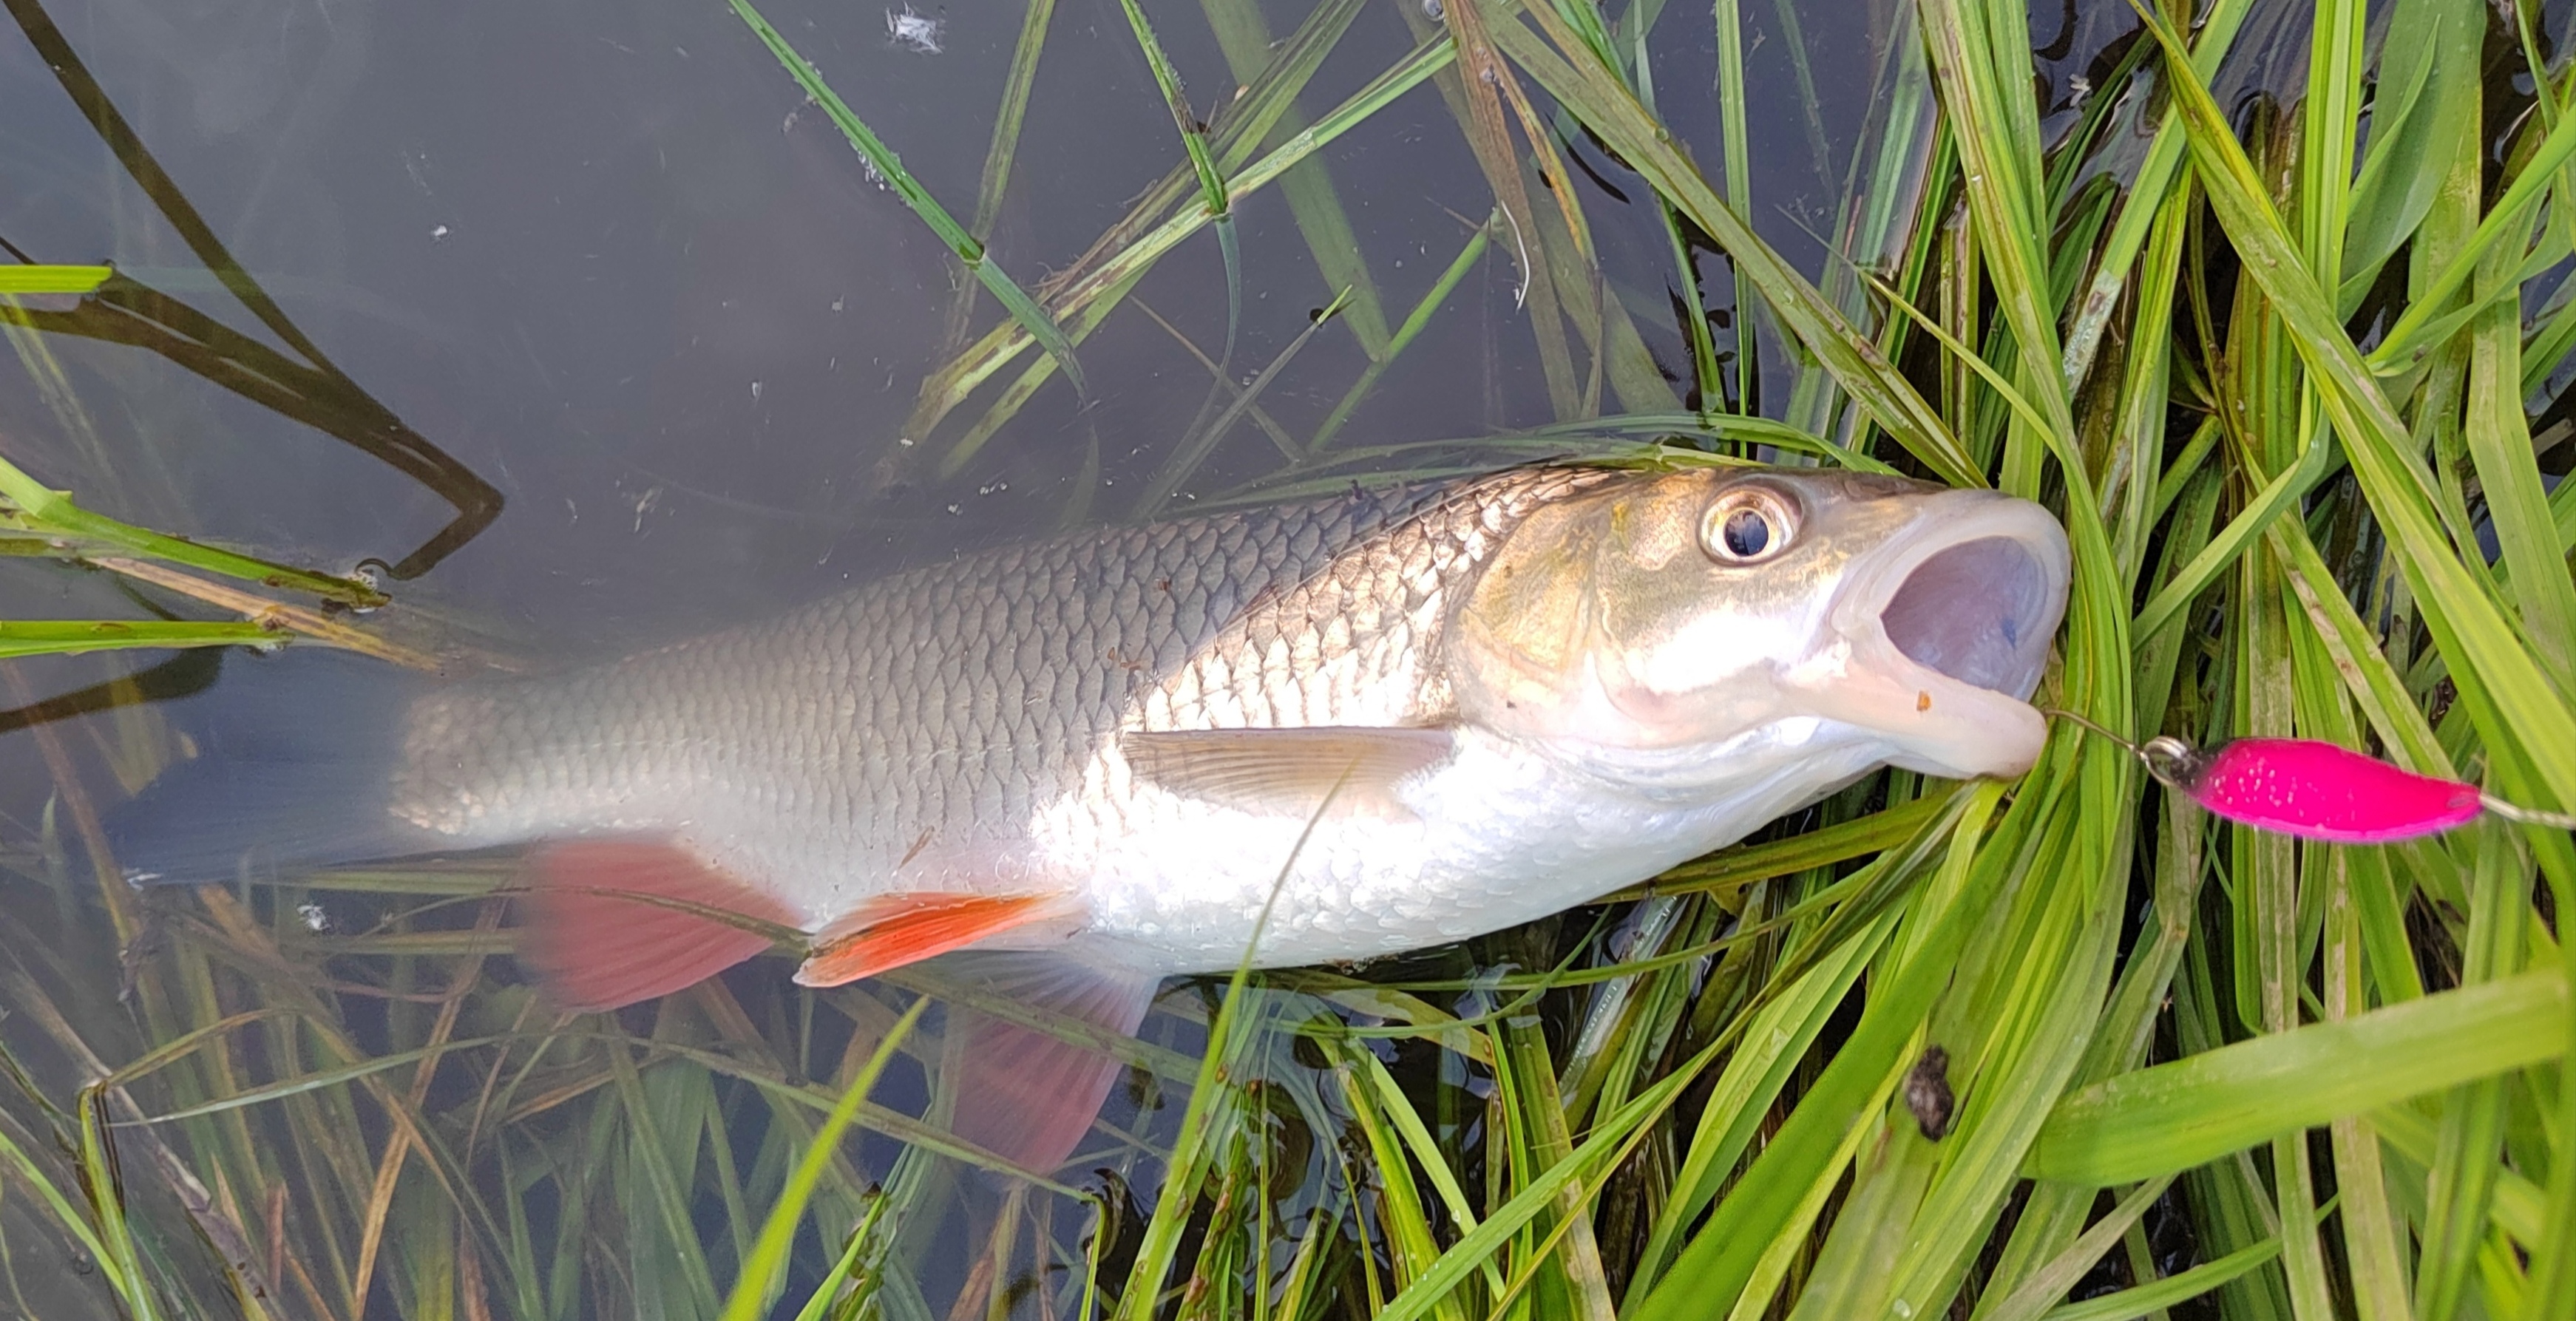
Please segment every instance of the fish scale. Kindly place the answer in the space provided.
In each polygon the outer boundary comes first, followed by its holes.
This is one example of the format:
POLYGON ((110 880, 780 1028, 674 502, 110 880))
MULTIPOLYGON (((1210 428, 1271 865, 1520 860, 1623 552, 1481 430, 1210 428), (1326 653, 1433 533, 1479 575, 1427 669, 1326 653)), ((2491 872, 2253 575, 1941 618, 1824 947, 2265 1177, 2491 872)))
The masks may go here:
MULTIPOLYGON (((436 691, 413 703, 391 810, 452 847, 673 827, 694 846, 740 867, 816 925, 857 897, 896 886, 896 861, 928 834, 954 855, 1022 840, 1037 804, 1079 788, 1085 764, 1120 727, 1183 729, 1403 719, 1418 713, 1423 661, 1413 633, 1439 598, 1442 569, 1458 567, 1532 501, 1603 478, 1601 474, 1532 469, 1449 490, 1404 489, 1008 547, 898 574, 774 621, 711 635, 567 675, 483 681, 436 691), (1373 536, 1381 540, 1344 575, 1326 570, 1373 536)), ((1089 805, 1103 834, 1126 829, 1131 786, 1120 776, 1089 805)), ((1018 877, 950 874, 957 885, 1006 887, 1018 877)))

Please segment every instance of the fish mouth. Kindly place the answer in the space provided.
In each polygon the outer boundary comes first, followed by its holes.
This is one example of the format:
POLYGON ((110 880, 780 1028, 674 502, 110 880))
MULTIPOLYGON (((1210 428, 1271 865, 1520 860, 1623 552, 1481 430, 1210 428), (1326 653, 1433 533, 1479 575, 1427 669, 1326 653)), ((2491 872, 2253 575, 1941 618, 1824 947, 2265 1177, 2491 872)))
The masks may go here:
POLYGON ((1870 730, 1896 745, 1888 761, 1900 767, 1952 778, 2019 775, 2035 761, 2045 741, 2046 723, 2026 701, 2040 681, 2066 603, 2071 560, 2066 534, 2037 504, 1989 491, 1952 491, 1933 497, 1910 523, 1853 571, 1829 613, 1831 670, 1802 683, 1819 714, 1870 730))

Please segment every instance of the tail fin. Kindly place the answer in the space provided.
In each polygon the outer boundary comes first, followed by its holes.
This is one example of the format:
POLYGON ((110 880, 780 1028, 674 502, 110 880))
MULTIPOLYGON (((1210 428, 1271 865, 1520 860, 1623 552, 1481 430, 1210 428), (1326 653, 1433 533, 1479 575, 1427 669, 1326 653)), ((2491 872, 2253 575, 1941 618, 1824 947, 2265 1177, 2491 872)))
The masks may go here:
POLYGON ((195 744, 195 756, 169 768, 139 794, 109 812, 104 825, 115 862, 135 885, 232 880, 246 867, 288 871, 423 851, 435 841, 389 814, 390 796, 405 709, 426 679, 380 662, 316 649, 268 657, 232 656, 221 679, 205 695, 169 706, 171 717, 195 744))

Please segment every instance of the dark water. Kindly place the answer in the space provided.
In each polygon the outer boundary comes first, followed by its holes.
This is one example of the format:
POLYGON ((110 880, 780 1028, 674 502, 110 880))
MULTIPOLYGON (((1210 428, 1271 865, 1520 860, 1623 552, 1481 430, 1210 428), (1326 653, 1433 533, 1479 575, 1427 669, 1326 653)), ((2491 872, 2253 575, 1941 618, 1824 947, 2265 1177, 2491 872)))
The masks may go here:
MULTIPOLYGON (((722 5, 279 6, 58 5, 46 11, 212 231, 349 378, 506 499, 506 515, 405 594, 477 613, 544 650, 651 636, 806 596, 882 565, 1053 520, 1074 500, 1112 518, 1200 410, 1206 371, 1133 306, 1082 346, 1092 397, 1050 383, 971 467, 891 501, 878 488, 921 377, 941 359, 955 266, 722 5), (1107 486, 1072 489, 1093 445, 1107 486)), ((12 455, 47 478, 156 525, 336 568, 370 556, 396 561, 438 529, 448 510, 391 468, 149 358, 55 341, 99 439, 86 446, 15 377, 5 397, 12 455)), ((1077 257, 1142 189, 1182 159, 1177 136, 1116 5, 1076 0, 1057 11, 993 248, 1023 283, 1077 257)), ((108 260, 256 334, 110 157, 25 41, 0 42, 0 235, 39 260, 108 260)), ((943 9, 940 54, 898 47, 878 6, 814 7, 773 16, 938 197, 971 216, 1018 8, 943 9)), ((1757 223, 1810 269, 1835 220, 1885 22, 1854 9, 1805 12, 1818 124, 1810 130, 1782 39, 1753 15, 1757 223)), ((1326 159, 1394 320, 1424 292, 1493 202, 1446 109, 1426 86, 1340 142, 1326 159)), ((1498 246, 1353 419, 1342 446, 1480 433, 1552 420, 1498 246)), ((1246 378, 1287 345, 1329 294, 1275 189, 1241 207, 1244 299, 1235 375, 1246 378)), ((1652 213, 1589 192, 1606 264, 1665 370, 1688 370, 1667 295, 1673 265, 1652 213)), ((1225 340, 1226 300, 1217 243, 1204 234, 1167 258, 1135 296, 1214 356, 1225 340)), ((1655 31, 1665 113, 1716 153, 1707 15, 1676 8, 1655 31)), ((1349 335, 1322 334, 1262 399, 1295 434, 1309 432, 1365 362, 1349 335)), ((1366 8, 1303 103, 1319 114, 1415 44, 1392 4, 1366 8)), ((1158 32, 1204 112, 1233 86, 1204 20, 1172 5, 1158 32)), ((1230 487, 1280 462, 1252 426, 1238 426, 1198 489, 1230 487)), ((1732 297, 1722 259, 1703 255, 1715 306, 1732 297)), ((972 322, 979 335, 998 315, 984 298, 972 322)), ((1633 185, 1587 145, 1577 155, 1633 185)))
MULTIPOLYGON (((450 472, 448 491, 489 488, 498 517, 395 591, 398 616, 437 620, 533 663, 616 650, 775 610, 900 564, 1073 521, 1124 519, 1207 407, 1209 373, 1146 308, 1214 357, 1226 339, 1229 301, 1218 243, 1204 232, 1167 257, 1081 350, 1087 396, 1057 377, 953 476, 937 468, 991 389, 925 436, 903 435, 921 380, 952 353, 959 268, 722 4, 13 1, 0 34, 0 238, 33 261, 103 261, 290 360, 294 347, 218 281, 168 209, 180 197, 299 334, 450 472), (167 179, 148 189, 96 127, 107 103, 167 179), (88 78, 53 69, 34 34, 48 25, 88 78)), ((0 366, 0 453, 105 513, 332 571, 413 557, 459 515, 454 502, 375 455, 145 350, 48 333, 0 366)), ((1754 226, 1815 280, 1828 280, 1827 240, 1872 263, 1902 241, 1929 118, 1900 7, 1866 1, 1745 6, 1754 226), (1863 196, 1898 219, 1875 243, 1849 236, 1863 196)), ((1023 284, 1070 264, 1183 156, 1174 126, 1115 0, 1065 0, 1056 10, 991 250, 1023 284)), ((884 7, 775 3, 768 14, 954 214, 970 217, 1021 8, 968 2, 935 9, 936 53, 896 42, 884 7)), ((1490 433, 1553 422, 1507 241, 1497 241, 1351 418, 1337 449, 1490 433)), ((1494 201, 1439 94, 1422 86, 1322 154, 1392 325, 1428 290, 1494 201)), ((1679 404, 1693 393, 1669 242, 1640 182, 1578 135, 1569 152, 1607 278, 1679 404)), ((1331 293, 1276 187, 1240 206, 1241 311, 1230 376, 1246 382, 1296 340, 1331 293)), ((0 877, 0 904, 43 896, 31 874, 64 769, 94 795, 114 792, 117 725, 62 722, 54 760, 24 734, 0 735, 0 851, 24 866, 0 877)), ((1673 4, 1651 28, 1658 107, 1713 179, 1722 177, 1710 12, 1673 4)), ((1293 437, 1308 436, 1367 364, 1346 323, 1318 333, 1258 400, 1293 437)), ((2134 25, 2116 5, 2034 13, 2042 70, 2066 124, 2104 50, 2134 25)), ((132 617, 136 606, 109 577, 30 561, 0 567, 0 617, 132 617)), ((1404 7, 1366 6, 1299 104, 1319 116, 1417 44, 1404 7)), ((1229 97, 1235 81, 1197 6, 1148 6, 1202 116, 1229 97)), ((1175 506, 1281 476, 1285 460, 1245 421, 1225 434, 1175 506)), ((16 664, 0 706, 74 690, 133 667, 96 658, 16 664)), ((1764 337, 1753 394, 1776 417, 1801 408, 1795 366, 1764 337)), ((1738 347, 1726 261, 1696 253, 1722 355, 1738 347)), ((1306 12, 1274 2, 1268 26, 1284 37, 1306 12)), ((984 297, 963 324, 978 336, 1001 315, 984 297)), ((112 995, 118 969, 100 959, 94 994, 112 995)))
MULTIPOLYGON (((866 176, 839 136, 723 7, 543 6, 474 9, 63 7, 53 17, 212 229, 341 369, 439 448, 501 490, 509 513, 418 589, 532 632, 541 646, 647 635, 810 593, 901 554, 934 553, 1062 511, 1086 448, 1101 449, 1100 513, 1197 411, 1206 374, 1150 319, 1123 314, 1084 347, 1093 398, 1051 384, 967 472, 896 502, 872 479, 940 348, 955 275, 933 235, 866 176)), ((13 381, 11 451, 57 484, 106 494, 157 468, 161 525, 330 565, 403 554, 438 528, 444 509, 388 467, 132 354, 67 353, 103 447, 86 453, 13 381)), ((1058 13, 994 249, 1023 282, 1077 255, 1181 155, 1117 8, 1073 3, 1058 13)), ((0 49, 0 113, 12 127, 5 237, 42 260, 110 260, 246 327, 98 144, 24 42, 0 49)), ((778 18, 937 196, 970 215, 995 101, 1018 29, 1015 12, 946 14, 937 56, 895 46, 875 8, 778 18)), ((1481 218, 1491 200, 1427 91, 1372 123, 1335 155, 1365 251, 1395 300, 1419 295, 1464 237, 1448 211, 1481 218)), ((1545 418, 1521 337, 1482 334, 1512 272, 1490 261, 1358 418, 1356 437, 1460 436, 1545 418)), ((1326 296, 1282 204, 1264 197, 1243 208, 1242 363, 1266 363, 1326 296)), ((1225 300, 1216 244, 1202 239, 1172 256, 1137 296, 1214 353, 1224 338, 1225 300)), ((1267 400, 1290 419, 1337 396, 1361 361, 1345 336, 1324 337, 1267 400)), ((1391 11, 1368 11, 1311 99, 1320 108, 1413 44, 1391 11)), ((1180 11, 1163 38, 1209 99, 1229 84, 1212 41, 1180 11)))

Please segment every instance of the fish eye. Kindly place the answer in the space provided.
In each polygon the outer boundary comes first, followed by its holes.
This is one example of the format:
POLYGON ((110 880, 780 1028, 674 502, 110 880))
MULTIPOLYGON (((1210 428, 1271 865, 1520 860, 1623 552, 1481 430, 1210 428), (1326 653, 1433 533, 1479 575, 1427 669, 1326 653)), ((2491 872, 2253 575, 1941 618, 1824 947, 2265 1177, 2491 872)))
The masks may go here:
POLYGON ((1749 487, 1727 492, 1712 503, 1703 518, 1701 537, 1704 551, 1721 564, 1745 565, 1762 562, 1784 551, 1795 535, 1796 521, 1787 503, 1771 492, 1749 487))

